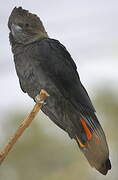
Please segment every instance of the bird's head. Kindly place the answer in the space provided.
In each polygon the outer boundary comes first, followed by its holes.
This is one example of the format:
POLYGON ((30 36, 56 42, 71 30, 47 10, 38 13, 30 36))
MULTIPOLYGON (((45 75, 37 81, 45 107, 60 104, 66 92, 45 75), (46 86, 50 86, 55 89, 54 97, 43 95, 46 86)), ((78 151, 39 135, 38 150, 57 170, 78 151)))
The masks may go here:
POLYGON ((9 28, 12 35, 14 39, 17 43, 27 44, 32 42, 40 38, 48 37, 48 36, 42 23, 39 17, 34 14, 30 13, 28 13, 30 12, 21 8, 23 7, 15 7, 12 12, 9 18, 8 25, 9 28))

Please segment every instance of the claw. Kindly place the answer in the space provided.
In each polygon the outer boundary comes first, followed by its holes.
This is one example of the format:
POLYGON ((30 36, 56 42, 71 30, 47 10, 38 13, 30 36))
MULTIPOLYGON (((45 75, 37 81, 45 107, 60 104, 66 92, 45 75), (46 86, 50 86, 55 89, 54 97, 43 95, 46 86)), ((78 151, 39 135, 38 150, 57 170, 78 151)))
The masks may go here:
POLYGON ((46 100, 48 96, 49 98, 49 94, 43 89, 41 89, 38 95, 34 98, 36 103, 38 104, 42 104, 45 105, 46 104, 45 100, 46 100))
POLYGON ((46 102, 43 100, 35 98, 36 103, 39 104, 44 104, 45 106, 46 102))
POLYGON ((35 102, 38 104, 44 104, 45 106, 46 102, 45 101, 38 97, 40 96, 38 94, 35 98, 35 102))

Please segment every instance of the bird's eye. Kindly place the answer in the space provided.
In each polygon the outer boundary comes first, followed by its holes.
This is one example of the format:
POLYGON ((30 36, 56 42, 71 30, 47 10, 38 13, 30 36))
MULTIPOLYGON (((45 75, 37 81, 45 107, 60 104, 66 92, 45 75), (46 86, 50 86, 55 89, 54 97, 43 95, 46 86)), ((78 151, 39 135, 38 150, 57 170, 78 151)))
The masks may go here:
POLYGON ((27 23, 26 22, 25 27, 29 27, 29 24, 27 23))

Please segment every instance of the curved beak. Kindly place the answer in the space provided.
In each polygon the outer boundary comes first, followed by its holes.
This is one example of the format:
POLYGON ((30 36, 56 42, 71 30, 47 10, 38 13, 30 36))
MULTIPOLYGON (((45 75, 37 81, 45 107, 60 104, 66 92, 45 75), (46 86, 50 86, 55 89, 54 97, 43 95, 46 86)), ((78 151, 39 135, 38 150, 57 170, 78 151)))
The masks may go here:
POLYGON ((11 26, 11 30, 13 37, 16 33, 20 33, 22 30, 22 28, 20 26, 13 24, 11 26))

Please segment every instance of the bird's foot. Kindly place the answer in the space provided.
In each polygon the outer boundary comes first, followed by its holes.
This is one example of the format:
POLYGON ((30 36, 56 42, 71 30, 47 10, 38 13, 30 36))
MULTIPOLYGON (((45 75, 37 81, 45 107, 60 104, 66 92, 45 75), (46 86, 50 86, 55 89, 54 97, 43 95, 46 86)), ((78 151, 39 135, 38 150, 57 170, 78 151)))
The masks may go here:
POLYGON ((45 99, 43 96, 47 95, 48 97, 49 95, 46 91, 42 89, 41 92, 44 92, 42 94, 42 98, 39 93, 35 98, 35 102, 38 104, 42 104, 45 105, 46 104, 45 99))
POLYGON ((38 104, 44 104, 45 106, 46 102, 40 98, 36 96, 35 98, 35 102, 38 104))

